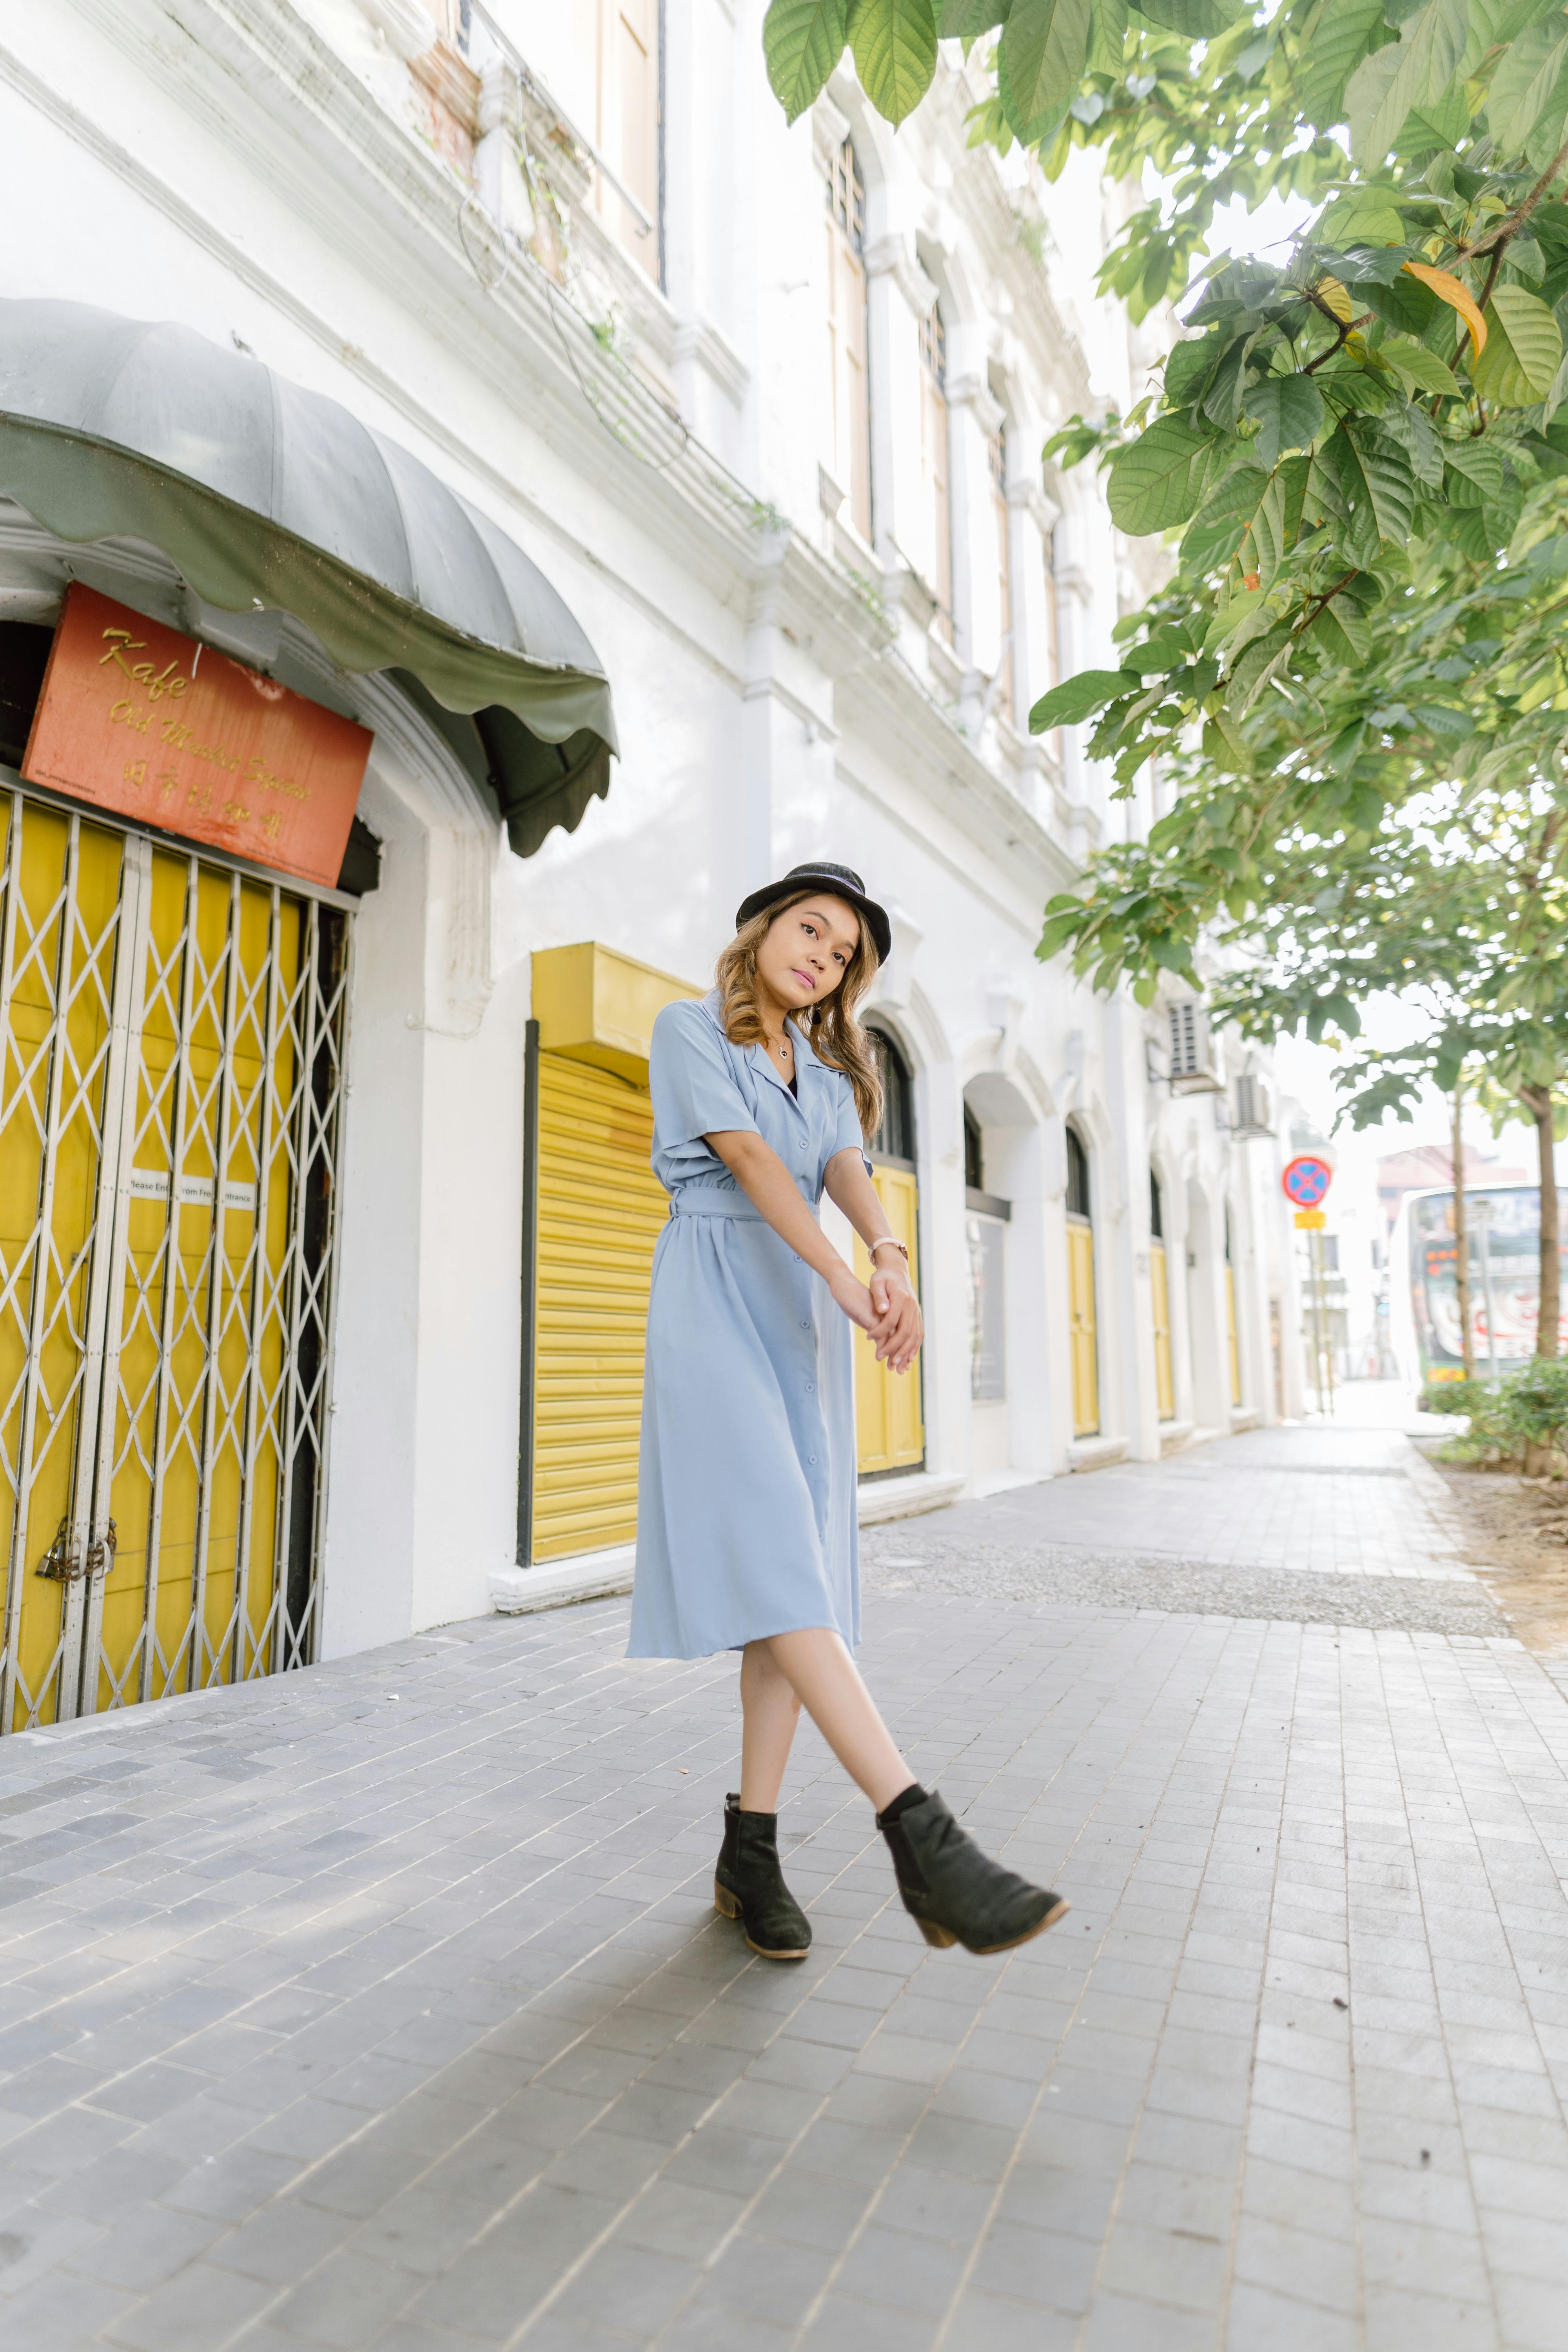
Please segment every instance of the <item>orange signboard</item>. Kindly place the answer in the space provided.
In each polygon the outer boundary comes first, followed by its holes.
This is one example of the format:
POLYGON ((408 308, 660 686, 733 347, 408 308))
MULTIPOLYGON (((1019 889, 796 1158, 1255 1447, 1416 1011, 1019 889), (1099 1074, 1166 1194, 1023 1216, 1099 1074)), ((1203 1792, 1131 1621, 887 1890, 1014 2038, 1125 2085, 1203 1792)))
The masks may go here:
POLYGON ((373 738, 368 730, 195 640, 148 620, 78 582, 72 583, 58 626, 21 772, 24 778, 110 811, 329 887, 337 881, 373 738))

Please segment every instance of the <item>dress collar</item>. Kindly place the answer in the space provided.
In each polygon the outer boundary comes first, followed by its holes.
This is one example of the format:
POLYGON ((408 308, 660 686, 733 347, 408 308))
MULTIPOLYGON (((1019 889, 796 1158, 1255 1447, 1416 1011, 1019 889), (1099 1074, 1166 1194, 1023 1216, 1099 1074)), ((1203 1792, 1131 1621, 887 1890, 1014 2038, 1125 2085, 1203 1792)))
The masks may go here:
MULTIPOLYGON (((804 1109, 797 1091, 794 1089, 764 1045, 758 1044, 749 1048, 754 1066, 762 1068, 774 1084, 797 1108, 804 1109)), ((795 1063, 798 1087, 800 1074, 808 1069, 816 1069, 823 1066, 801 1028, 792 1021, 790 1030, 795 1050, 795 1063)))

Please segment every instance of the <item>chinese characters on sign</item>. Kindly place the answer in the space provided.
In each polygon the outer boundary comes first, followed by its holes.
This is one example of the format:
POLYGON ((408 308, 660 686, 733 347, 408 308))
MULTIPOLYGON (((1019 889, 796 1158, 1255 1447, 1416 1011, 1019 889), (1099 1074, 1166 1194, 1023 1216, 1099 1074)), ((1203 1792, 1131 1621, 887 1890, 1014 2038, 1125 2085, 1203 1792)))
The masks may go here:
POLYGON ((329 887, 336 884, 373 739, 369 731, 215 650, 133 613, 78 582, 67 594, 22 768, 23 777, 103 808, 329 887))

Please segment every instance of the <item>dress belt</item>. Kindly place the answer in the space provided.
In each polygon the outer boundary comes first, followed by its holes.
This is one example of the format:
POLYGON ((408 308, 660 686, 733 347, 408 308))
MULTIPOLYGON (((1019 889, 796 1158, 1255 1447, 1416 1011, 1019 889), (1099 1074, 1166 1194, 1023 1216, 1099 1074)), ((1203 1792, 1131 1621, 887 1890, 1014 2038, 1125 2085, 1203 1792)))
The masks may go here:
POLYGON ((672 1218, 680 1215, 766 1223, 761 1213, 745 1193, 737 1189, 706 1188, 687 1185, 670 1198, 669 1213, 672 1218))

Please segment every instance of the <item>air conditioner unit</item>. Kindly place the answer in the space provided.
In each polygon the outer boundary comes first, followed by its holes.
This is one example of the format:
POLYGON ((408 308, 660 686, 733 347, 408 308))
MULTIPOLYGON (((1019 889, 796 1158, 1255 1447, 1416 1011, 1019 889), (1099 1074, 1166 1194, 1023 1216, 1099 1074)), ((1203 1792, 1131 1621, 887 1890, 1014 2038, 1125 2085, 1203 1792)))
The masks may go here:
POLYGON ((1237 1079, 1235 1087, 1235 1114, 1232 1131, 1240 1139, 1272 1136, 1276 1132, 1272 1096, 1267 1082, 1258 1076, 1243 1076, 1237 1079))
POLYGON ((1223 1093, 1224 1086, 1215 1043, 1212 1038, 1206 1011, 1198 1000, 1189 999, 1170 1005, 1171 1067, 1170 1081, 1173 1094, 1223 1093))

